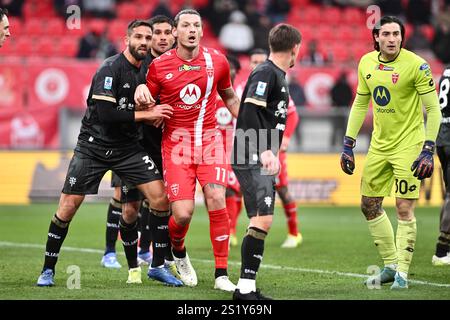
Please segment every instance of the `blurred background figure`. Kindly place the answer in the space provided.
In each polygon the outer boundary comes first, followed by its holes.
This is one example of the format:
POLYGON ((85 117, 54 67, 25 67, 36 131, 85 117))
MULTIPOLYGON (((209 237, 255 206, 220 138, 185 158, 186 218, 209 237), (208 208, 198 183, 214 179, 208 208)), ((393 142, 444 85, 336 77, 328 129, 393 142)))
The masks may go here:
POLYGON ((254 39, 252 30, 246 23, 247 19, 244 13, 238 10, 236 10, 230 15, 229 22, 223 26, 220 32, 219 36, 219 40, 223 47, 227 49, 230 53, 235 54, 246 54, 249 50, 253 48, 254 44, 254 39))
POLYGON ((332 119, 332 133, 331 138, 330 145, 336 147, 340 147, 342 143, 342 138, 345 134, 346 126, 347 122, 348 110, 352 102, 353 96, 352 89, 347 79, 347 72, 342 71, 339 76, 337 80, 331 89, 330 94, 332 102, 332 107, 335 111, 332 119))

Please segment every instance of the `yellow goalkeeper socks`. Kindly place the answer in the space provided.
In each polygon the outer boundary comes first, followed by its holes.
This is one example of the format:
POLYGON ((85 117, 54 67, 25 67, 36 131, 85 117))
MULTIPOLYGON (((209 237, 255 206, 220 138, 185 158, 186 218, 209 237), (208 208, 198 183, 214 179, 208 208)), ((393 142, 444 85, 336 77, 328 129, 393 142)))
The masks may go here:
POLYGON ((416 239, 417 230, 416 225, 416 219, 414 218, 410 221, 398 220, 398 224, 396 240, 398 260, 398 267, 397 271, 408 275, 409 266, 410 266, 413 255, 416 239))
POLYGON ((390 221, 385 212, 383 214, 375 219, 367 221, 368 222, 369 230, 372 236, 374 243, 377 247, 377 249, 384 262, 385 265, 395 265, 397 262, 397 250, 395 245, 394 234, 392 226, 390 221))

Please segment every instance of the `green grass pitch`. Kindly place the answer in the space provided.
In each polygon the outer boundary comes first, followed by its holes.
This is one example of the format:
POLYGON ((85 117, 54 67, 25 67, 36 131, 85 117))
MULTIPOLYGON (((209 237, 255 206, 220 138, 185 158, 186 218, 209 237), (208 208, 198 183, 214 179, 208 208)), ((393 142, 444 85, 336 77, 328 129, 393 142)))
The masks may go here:
MULTIPOLYGON (((187 238, 187 248, 199 279, 198 287, 170 288, 149 280, 143 269, 143 285, 129 285, 125 283, 127 276, 126 262, 121 243, 117 243, 120 263, 124 266, 119 270, 110 270, 100 267, 105 235, 105 224, 107 204, 87 203, 80 208, 72 223, 57 265, 56 274, 56 286, 52 288, 37 288, 35 284, 43 263, 43 255, 49 222, 56 209, 56 204, 35 204, 28 206, 0 206, 0 300, 15 299, 86 299, 229 300, 232 294, 213 290, 213 257, 209 236, 209 221, 203 206, 197 207, 187 238), (81 289, 68 289, 66 283, 71 274, 66 272, 70 265, 77 265, 81 271, 81 289)), ((264 293, 277 299, 296 299, 345 300, 352 299, 371 300, 386 299, 390 300, 407 299, 450 299, 450 267, 432 267, 431 262, 438 231, 439 208, 416 208, 418 237, 410 275, 410 290, 392 293, 388 286, 370 290, 362 284, 369 265, 380 265, 381 261, 371 240, 366 223, 358 208, 316 207, 298 207, 300 225, 304 238, 303 244, 298 249, 281 249, 280 245, 286 236, 286 223, 282 210, 278 207, 275 213, 273 228, 266 240, 264 259, 257 278, 257 285, 264 293)), ((232 281, 238 281, 240 262, 240 246, 230 250, 229 274, 232 281)), ((243 211, 239 220, 238 234, 241 241, 248 219, 243 211)), ((386 208, 395 230, 394 208, 386 208)))

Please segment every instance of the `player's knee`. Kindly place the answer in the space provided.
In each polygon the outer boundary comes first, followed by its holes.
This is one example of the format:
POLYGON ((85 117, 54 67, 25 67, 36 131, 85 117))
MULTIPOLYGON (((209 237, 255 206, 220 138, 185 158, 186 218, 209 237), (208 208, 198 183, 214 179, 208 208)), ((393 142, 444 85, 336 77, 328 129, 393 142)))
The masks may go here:
POLYGON ((139 204, 138 202, 134 203, 133 202, 131 203, 124 203, 122 207, 122 214, 123 218, 127 223, 131 223, 137 220, 138 216, 139 204))
POLYGON ((399 220, 406 220, 408 221, 413 219, 414 217, 414 207, 412 201, 408 200, 404 200, 404 201, 397 199, 396 203, 396 207, 397 213, 399 220))
POLYGON ((71 220, 80 206, 84 198, 84 196, 74 195, 69 195, 63 194, 63 195, 60 200, 60 203, 58 211, 58 217, 66 221, 71 220))
POLYGON ((382 198, 378 198, 368 197, 363 196, 361 200, 361 210, 366 218, 368 220, 372 220, 380 216, 384 213, 384 211, 382 207, 382 198))
POLYGON ((165 192, 161 192, 151 197, 153 198, 149 200, 150 204, 151 202, 152 208, 157 209, 163 211, 168 209, 169 207, 169 202, 167 196, 165 192))
POLYGON ((181 212, 177 212, 177 213, 174 217, 176 224, 181 225, 179 226, 184 226, 189 225, 193 214, 187 211, 183 211, 181 212))
POLYGON ((207 193, 207 195, 205 195, 207 204, 209 209, 213 209, 216 210, 225 207, 225 195, 223 191, 223 190, 218 189, 207 193))

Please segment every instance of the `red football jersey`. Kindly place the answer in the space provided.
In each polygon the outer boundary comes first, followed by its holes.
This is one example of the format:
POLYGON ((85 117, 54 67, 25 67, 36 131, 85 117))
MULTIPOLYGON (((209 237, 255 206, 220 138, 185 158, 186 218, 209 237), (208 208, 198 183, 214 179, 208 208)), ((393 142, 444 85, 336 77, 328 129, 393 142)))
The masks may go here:
POLYGON ((147 85, 153 97, 159 97, 162 103, 171 105, 174 110, 171 119, 165 121, 163 141, 170 141, 171 134, 177 129, 187 130, 191 136, 191 142, 198 146, 202 145, 203 139, 203 134, 216 128, 216 120, 215 115, 217 90, 227 89, 231 87, 231 83, 229 65, 225 56, 215 49, 200 47, 199 54, 194 59, 187 61, 180 58, 174 48, 153 60, 147 75, 147 85))

